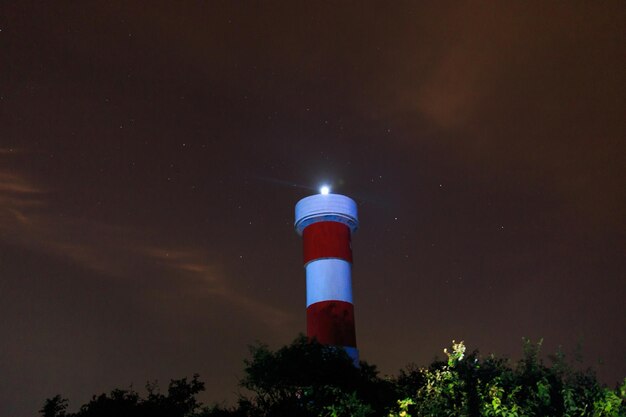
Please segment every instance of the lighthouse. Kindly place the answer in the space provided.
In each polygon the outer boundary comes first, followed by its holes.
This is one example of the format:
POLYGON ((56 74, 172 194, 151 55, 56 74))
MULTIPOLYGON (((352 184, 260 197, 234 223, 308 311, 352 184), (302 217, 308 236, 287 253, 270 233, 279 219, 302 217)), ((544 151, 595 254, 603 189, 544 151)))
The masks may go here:
POLYGON ((303 253, 306 276, 306 311, 307 337, 316 339, 322 344, 344 348, 348 355, 358 364, 359 355, 357 351, 351 277, 352 267, 352 258, 351 237, 358 227, 357 207, 355 201, 344 195, 330 193, 329 187, 322 187, 321 193, 301 199, 295 206, 295 230, 303 238, 303 253))

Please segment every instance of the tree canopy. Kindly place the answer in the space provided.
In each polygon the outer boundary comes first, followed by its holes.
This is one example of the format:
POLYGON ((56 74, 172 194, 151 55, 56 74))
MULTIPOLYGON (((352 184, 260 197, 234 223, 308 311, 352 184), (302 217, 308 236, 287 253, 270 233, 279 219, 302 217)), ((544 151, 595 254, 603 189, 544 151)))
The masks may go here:
POLYGON ((258 344, 250 348, 250 357, 244 361, 244 376, 240 382, 241 392, 236 405, 229 408, 202 405, 195 397, 206 388, 198 376, 170 381, 166 393, 161 393, 156 383, 148 383, 143 397, 133 390, 116 389, 107 394, 95 395, 75 413, 68 412, 68 400, 58 395, 46 400, 40 412, 43 417, 278 417, 286 416, 353 417, 381 416, 392 417, 466 416, 471 417, 526 417, 543 416, 566 417, 626 417, 626 378, 621 386, 611 389, 601 385, 592 370, 576 370, 567 363, 562 353, 553 354, 549 367, 540 357, 541 344, 524 340, 524 356, 516 363, 490 355, 483 358, 475 351, 468 353, 463 342, 453 342, 451 349, 443 349, 448 360, 432 362, 428 367, 409 366, 394 377, 381 378, 375 366, 362 361, 357 367, 342 349, 322 345, 301 335, 290 344, 274 351, 264 344, 258 344))

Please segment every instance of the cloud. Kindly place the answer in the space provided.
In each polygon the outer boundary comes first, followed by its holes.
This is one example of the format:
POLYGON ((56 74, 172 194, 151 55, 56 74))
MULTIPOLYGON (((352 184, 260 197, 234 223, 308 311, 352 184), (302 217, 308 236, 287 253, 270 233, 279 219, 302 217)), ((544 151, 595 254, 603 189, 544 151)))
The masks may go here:
POLYGON ((155 260, 162 266, 176 272, 176 277, 186 277, 187 286, 183 291, 187 297, 192 297, 197 299, 210 298, 217 296, 235 308, 240 310, 261 320, 266 324, 273 327, 286 324, 292 320, 291 315, 276 307, 258 300, 245 294, 241 290, 229 285, 223 274, 219 272, 217 267, 206 260, 201 251, 192 249, 183 249, 171 250, 158 247, 146 247, 138 250, 138 251, 155 260))
POLYGON ((168 247, 167 242, 157 245, 147 242, 147 238, 138 231, 129 228, 103 224, 84 218, 69 218, 55 213, 52 205, 46 198, 50 193, 21 174, 0 170, 0 239, 13 245, 19 245, 33 251, 45 253, 95 272, 104 277, 137 281, 150 279, 150 285, 142 286, 147 297, 179 297, 182 303, 192 299, 199 301, 214 302, 218 300, 238 311, 269 326, 278 326, 288 323, 292 318, 283 310, 245 294, 220 266, 212 261, 203 248, 191 247, 180 248, 168 247))
POLYGON ((12 155, 17 154, 23 152, 19 149, 15 148, 0 148, 0 155, 12 155))
POLYGON ((32 210, 42 205, 43 191, 25 178, 6 171, 0 171, 0 229, 10 230, 14 229, 20 225, 32 225, 33 219, 32 210))
POLYGON ((403 144, 429 143, 434 151, 445 153, 447 161, 454 158, 454 165, 477 177, 525 188, 529 194, 544 192, 554 199, 559 211, 600 231, 607 232, 617 224, 624 230, 623 212, 626 207, 626 200, 621 183, 624 176, 623 149, 624 124, 623 120, 624 88, 620 47, 614 35, 619 19, 615 13, 608 13, 604 7, 560 5, 540 6, 525 3, 484 5, 461 1, 432 19, 443 29, 429 33, 428 41, 420 43, 420 38, 408 36, 401 46, 408 61, 405 67, 392 68, 387 87, 396 93, 395 98, 384 102, 385 115, 404 128, 406 134, 398 135, 403 144), (425 54, 431 44, 436 53, 425 54))

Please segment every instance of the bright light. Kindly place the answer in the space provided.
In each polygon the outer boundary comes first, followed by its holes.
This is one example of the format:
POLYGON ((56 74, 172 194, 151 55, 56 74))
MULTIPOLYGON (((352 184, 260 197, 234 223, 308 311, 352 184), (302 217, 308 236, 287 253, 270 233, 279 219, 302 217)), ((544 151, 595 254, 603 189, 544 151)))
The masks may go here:
POLYGON ((320 193, 323 195, 328 195, 330 192, 330 187, 325 185, 320 188, 320 193))

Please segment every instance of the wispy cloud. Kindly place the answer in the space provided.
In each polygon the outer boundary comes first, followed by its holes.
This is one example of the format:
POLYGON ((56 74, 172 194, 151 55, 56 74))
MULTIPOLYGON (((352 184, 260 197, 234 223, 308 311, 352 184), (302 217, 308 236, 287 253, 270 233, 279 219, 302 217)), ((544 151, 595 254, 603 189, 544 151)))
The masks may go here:
POLYGON ((215 265, 208 262, 200 251, 192 249, 180 250, 171 250, 153 247, 147 247, 139 250, 156 261, 164 267, 176 271, 176 276, 183 276, 187 278, 186 296, 201 298, 219 297, 235 308, 255 317, 270 326, 280 326, 292 320, 291 316, 284 311, 276 307, 249 296, 228 283, 215 265))
POLYGON ((42 206, 43 191, 34 185, 24 177, 4 171, 0 171, 0 229, 13 229, 21 225, 31 225, 33 220, 32 213, 33 209, 42 206))
POLYGON ((147 295, 154 297, 177 297, 209 302, 219 300, 269 326, 278 326, 291 321, 290 315, 276 307, 244 293, 220 266, 210 259, 203 248, 187 247, 183 248, 169 247, 165 241, 160 245, 147 242, 147 238, 137 231, 99 223, 88 219, 67 218, 54 213, 53 205, 47 199, 49 192, 26 177, 17 173, 0 170, 0 239, 11 244, 42 252, 73 263, 107 277, 140 279, 156 269, 159 277, 159 287, 147 295))

